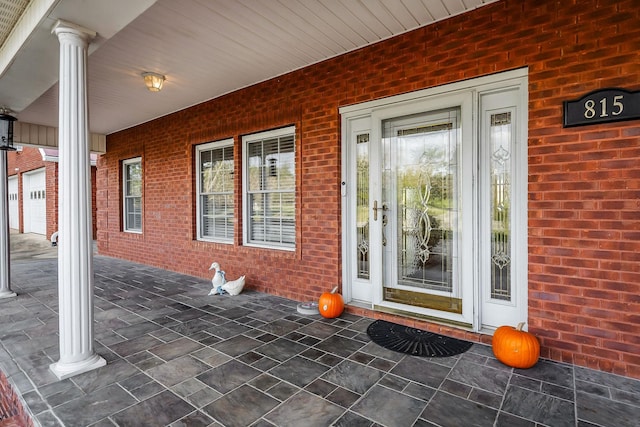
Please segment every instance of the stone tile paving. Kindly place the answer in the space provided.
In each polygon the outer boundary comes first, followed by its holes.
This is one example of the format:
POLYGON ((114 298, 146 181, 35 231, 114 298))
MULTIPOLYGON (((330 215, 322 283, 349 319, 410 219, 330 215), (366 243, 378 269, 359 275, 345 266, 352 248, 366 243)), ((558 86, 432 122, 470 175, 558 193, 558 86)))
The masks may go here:
POLYGON ((53 259, 19 260, 12 264, 12 288, 19 296, 0 301, 0 367, 23 400, 36 425, 51 426, 398 426, 581 426, 638 426, 640 418, 640 381, 545 360, 528 370, 511 369, 497 362, 488 346, 476 344, 464 355, 440 359, 419 358, 392 352, 371 343, 365 332, 372 320, 348 314, 332 320, 297 314, 295 301, 249 290, 237 296, 208 296, 210 281, 112 258, 95 256, 95 350, 108 361, 107 366, 59 382, 48 366, 58 358, 57 321, 57 261, 53 259))

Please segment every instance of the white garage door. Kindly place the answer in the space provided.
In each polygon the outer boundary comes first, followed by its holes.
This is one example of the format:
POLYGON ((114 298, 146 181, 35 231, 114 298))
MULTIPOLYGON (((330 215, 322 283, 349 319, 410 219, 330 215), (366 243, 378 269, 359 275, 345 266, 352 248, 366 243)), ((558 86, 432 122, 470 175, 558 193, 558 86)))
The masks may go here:
POLYGON ((8 186, 9 208, 9 227, 13 229, 19 229, 19 220, 18 197, 18 176, 8 177, 8 186))
POLYGON ((23 174, 23 187, 24 191, 23 196, 24 210, 23 208, 24 220, 24 233, 46 234, 46 187, 45 170, 43 169, 33 172, 23 174))

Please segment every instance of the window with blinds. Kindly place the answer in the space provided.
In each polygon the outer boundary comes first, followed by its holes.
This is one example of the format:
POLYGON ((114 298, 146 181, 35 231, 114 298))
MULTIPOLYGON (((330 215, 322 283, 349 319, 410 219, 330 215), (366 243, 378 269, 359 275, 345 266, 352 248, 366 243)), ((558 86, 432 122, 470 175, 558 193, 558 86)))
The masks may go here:
POLYGON ((124 231, 142 233, 142 174, 141 157, 129 159, 122 162, 123 170, 123 227, 124 231))
POLYGON ((233 186, 234 166, 233 139, 229 139, 200 145, 196 147, 197 190, 198 194, 197 203, 198 219, 197 217, 198 239, 229 243, 233 243, 234 221, 234 209, 233 186))
POLYGON ((243 137, 244 149, 244 167, 243 186, 245 195, 244 222, 244 243, 286 249, 295 249, 295 185, 296 181, 295 170, 295 126, 243 137))

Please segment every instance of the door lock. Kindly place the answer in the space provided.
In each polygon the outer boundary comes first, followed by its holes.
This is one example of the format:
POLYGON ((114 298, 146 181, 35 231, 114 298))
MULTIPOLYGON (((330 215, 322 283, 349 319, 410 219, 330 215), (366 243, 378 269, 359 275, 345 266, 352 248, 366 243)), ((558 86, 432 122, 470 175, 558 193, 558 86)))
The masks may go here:
POLYGON ((385 211, 389 210, 388 207, 387 203, 382 203, 382 205, 379 209, 378 205, 378 201, 376 200, 374 200, 373 207, 373 217, 374 221, 377 221, 378 214, 377 213, 378 210, 385 211))

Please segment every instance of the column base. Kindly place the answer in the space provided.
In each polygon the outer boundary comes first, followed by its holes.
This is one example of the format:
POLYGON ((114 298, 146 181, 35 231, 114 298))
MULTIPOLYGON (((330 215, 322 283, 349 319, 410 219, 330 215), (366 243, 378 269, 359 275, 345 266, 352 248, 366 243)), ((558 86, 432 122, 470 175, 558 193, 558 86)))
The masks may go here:
POLYGON ((10 291, 0 291, 0 299, 14 297, 15 297, 18 295, 14 292, 10 291))
POLYGON ((87 359, 82 361, 70 363, 65 363, 57 362, 50 365, 50 369, 59 380, 61 380, 86 372, 93 370, 106 365, 106 360, 96 354, 94 354, 87 359))

